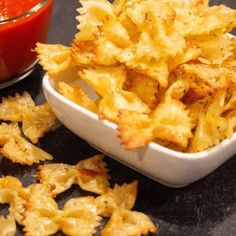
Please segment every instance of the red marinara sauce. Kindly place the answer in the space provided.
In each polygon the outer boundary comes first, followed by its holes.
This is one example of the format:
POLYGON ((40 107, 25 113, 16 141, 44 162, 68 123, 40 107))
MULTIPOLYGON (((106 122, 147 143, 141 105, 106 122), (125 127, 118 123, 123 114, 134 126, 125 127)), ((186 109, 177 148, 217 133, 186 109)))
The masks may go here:
POLYGON ((10 79, 22 73, 36 61, 36 54, 33 50, 37 42, 45 42, 47 34, 51 12, 52 10, 53 0, 1 0, 0 3, 0 82, 6 80, 10 79))

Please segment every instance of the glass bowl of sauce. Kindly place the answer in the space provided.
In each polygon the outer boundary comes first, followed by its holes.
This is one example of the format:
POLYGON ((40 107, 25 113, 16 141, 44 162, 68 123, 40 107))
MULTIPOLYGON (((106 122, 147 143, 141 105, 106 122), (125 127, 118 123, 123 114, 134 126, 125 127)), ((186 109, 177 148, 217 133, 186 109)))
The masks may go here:
POLYGON ((52 12, 53 0, 1 0, 0 3, 0 89, 8 86, 26 77, 32 72, 37 61, 36 53, 33 51, 37 42, 45 42, 47 35, 51 13, 52 12))

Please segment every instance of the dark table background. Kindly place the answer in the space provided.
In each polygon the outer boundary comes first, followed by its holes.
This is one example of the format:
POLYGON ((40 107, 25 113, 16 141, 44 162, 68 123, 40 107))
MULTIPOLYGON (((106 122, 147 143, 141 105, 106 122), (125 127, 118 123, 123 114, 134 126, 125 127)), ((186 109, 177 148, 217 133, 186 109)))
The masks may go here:
MULTIPOLYGON (((171 189, 157 183, 122 165, 108 157, 104 160, 107 162, 113 176, 112 183, 116 182, 119 183, 128 182, 136 178, 139 182, 139 188, 137 201, 134 209, 148 214, 159 227, 158 236, 164 236, 177 235, 182 236, 197 235, 232 236, 236 235, 236 158, 232 158, 226 163, 211 174, 203 179, 189 186, 179 189, 171 189)), ((81 159, 86 158, 98 153, 98 151, 94 149, 81 139, 73 134, 66 128, 58 122, 52 133, 47 134, 40 142, 39 146, 54 155, 54 161, 74 164, 81 159)), ((54 9, 48 39, 48 43, 60 43, 69 44, 76 30, 76 9, 79 5, 77 0, 55 0, 54 9)), ((0 91, 0 97, 3 96, 13 95, 17 92, 21 92, 25 90, 31 93, 34 99, 38 104, 44 101, 41 84, 41 80, 44 73, 39 65, 29 77, 15 85, 0 91)), ((25 186, 36 181, 32 176, 36 171, 37 165, 30 167, 24 167, 12 163, 6 159, 0 157, 0 175, 12 175, 21 179, 25 186)), ((70 198, 85 194, 79 187, 75 186, 72 189, 60 195, 56 199, 60 207, 70 198)), ((232 7, 236 8, 236 0, 227 1, 211 1, 215 4, 222 2, 232 7)), ((0 205, 0 214, 7 214, 7 205, 0 205)), ((17 235, 23 235, 20 226, 17 235)))

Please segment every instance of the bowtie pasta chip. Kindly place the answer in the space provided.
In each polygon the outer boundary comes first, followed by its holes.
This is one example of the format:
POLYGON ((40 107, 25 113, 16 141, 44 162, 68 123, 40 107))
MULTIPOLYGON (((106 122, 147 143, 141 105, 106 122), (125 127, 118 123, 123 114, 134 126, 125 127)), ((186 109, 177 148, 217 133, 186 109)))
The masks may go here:
POLYGON ((88 83, 101 97, 98 107, 98 113, 100 117, 105 118, 112 121, 116 121, 119 110, 123 108, 126 108, 130 110, 134 110, 145 112, 149 112, 148 106, 144 103, 142 101, 136 94, 128 91, 124 91, 123 88, 125 82, 126 76, 126 69, 122 66, 117 67, 101 67, 97 68, 85 69, 80 72, 80 77, 88 83))
POLYGON ((11 160, 12 162, 17 163, 28 165, 32 165, 33 163, 37 163, 41 161, 50 160, 54 159, 51 155, 39 148, 35 146, 19 135, 21 134, 19 127, 15 124, 14 125, 10 124, 2 123, 0 126, 0 153, 5 157, 11 160))
POLYGON ((68 84, 64 82, 59 82, 58 87, 59 85, 59 92, 64 96, 70 100, 78 104, 95 113, 97 113, 97 107, 94 101, 91 100, 87 95, 81 88, 79 85, 77 85, 73 87, 68 84))
POLYGON ((221 89, 214 95, 214 99, 212 103, 206 108, 208 109, 203 109, 199 117, 198 124, 196 128, 195 136, 194 136, 190 145, 189 149, 194 152, 203 150, 211 147, 215 145, 226 138, 230 138, 232 135, 232 131, 236 126, 236 121, 234 116, 232 117, 222 113, 227 109, 227 103, 225 106, 226 93, 226 89, 221 89))
POLYGON ((110 177, 108 174, 108 170, 106 166, 105 162, 103 162, 103 156, 99 155, 93 157, 79 162, 74 166, 66 164, 47 164, 39 167, 38 179, 42 184, 47 185, 51 185, 55 187, 52 191, 52 195, 56 195, 70 188, 73 184, 77 184, 84 190, 92 192, 99 194, 104 194, 109 186, 109 182, 108 181, 110 177))
POLYGON ((24 92, 23 95, 21 95, 17 93, 16 94, 14 97, 10 97, 6 98, 4 97, 3 96, 2 101, 0 104, 0 120, 7 120, 15 122, 21 122, 22 120, 23 112, 26 110, 31 109, 36 106, 30 95, 28 92, 24 92))
POLYGON ((69 200, 64 206, 63 211, 63 217, 59 220, 61 229, 66 235, 82 235, 86 236, 93 235, 96 233, 96 229, 99 225, 102 218, 98 215, 97 210, 96 204, 94 200, 94 197, 88 196, 86 197, 82 197, 69 200))
POLYGON ((31 109, 25 110, 23 114, 22 125, 22 130, 25 136, 30 139, 32 143, 37 143, 39 139, 39 138, 43 137, 45 133, 49 131, 55 123, 56 117, 47 103, 44 103, 46 104, 36 106, 31 109))
POLYGON ((147 235, 150 233, 154 233, 158 232, 156 227, 145 214, 138 212, 134 211, 130 211, 123 209, 117 209, 119 210, 115 210, 110 219, 105 227, 102 231, 101 235, 104 236, 110 236, 114 235, 119 236, 124 236, 122 235, 131 236, 135 235, 139 236, 143 235, 147 235))
POLYGON ((189 113, 185 108, 184 104, 183 104, 178 100, 176 100, 181 98, 185 90, 184 86, 188 87, 188 84, 180 80, 174 83, 168 90, 165 97, 163 102, 159 104, 155 110, 150 114, 135 113, 130 111, 125 110, 121 110, 119 116, 119 121, 118 126, 119 134, 127 149, 132 149, 137 147, 144 146, 152 140, 156 138, 170 142, 175 139, 175 143, 183 147, 187 147, 188 141, 192 136, 192 121, 188 114, 189 113))
POLYGON ((108 189, 106 193, 96 198, 96 203, 99 214, 100 215, 104 217, 110 217, 116 209, 125 209, 130 210, 133 208, 137 195, 137 188, 138 184, 137 181, 134 181, 129 184, 124 184, 120 186, 116 184, 115 185, 113 189, 108 189))
POLYGON ((204 64, 212 64, 217 65, 221 64, 226 60, 233 54, 232 50, 233 48, 232 41, 229 36, 222 33, 215 32, 215 33, 205 36, 207 35, 202 35, 194 38, 191 42, 198 47, 201 51, 202 55, 197 59, 200 61, 204 64))
POLYGON ((6 204, 4 203, 10 204, 16 196, 21 188, 23 187, 21 182, 17 179, 13 177, 9 176, 4 177, 6 178, 0 178, 0 203, 2 204, 6 204))
POLYGON ((61 45, 49 45, 38 43, 37 42, 35 50, 40 54, 39 59, 40 63, 50 76, 52 76, 61 72, 72 66, 73 62, 72 52, 70 47, 68 47, 61 45))
POLYGON ((7 218, 5 218, 1 216, 0 217, 0 235, 9 236, 15 236, 16 232, 16 224, 14 218, 9 215, 7 218))

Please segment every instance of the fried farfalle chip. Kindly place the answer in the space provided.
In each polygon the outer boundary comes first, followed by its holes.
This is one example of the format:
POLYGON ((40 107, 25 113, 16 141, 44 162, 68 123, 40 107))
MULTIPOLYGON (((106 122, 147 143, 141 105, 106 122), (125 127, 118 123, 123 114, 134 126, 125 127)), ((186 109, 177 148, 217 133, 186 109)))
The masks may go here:
POLYGON ((83 69, 83 70, 79 72, 80 78, 87 82, 89 86, 91 86, 100 96, 104 97, 107 93, 111 93, 115 91, 121 91, 126 79, 126 70, 124 66, 116 66, 112 67, 102 66, 98 66, 100 67, 89 68, 83 69))
POLYGON ((233 47, 231 39, 229 36, 221 33, 214 33, 214 34, 195 37, 192 41, 192 43, 198 47, 201 51, 202 55, 200 56, 199 56, 198 60, 205 64, 215 64, 213 65, 219 64, 217 65, 224 63, 224 61, 231 57, 233 53, 232 51, 233 47))
POLYGON ((47 236, 55 234, 60 229, 59 225, 53 222, 50 217, 45 216, 41 216, 39 213, 35 212, 33 213, 27 213, 27 215, 22 225, 24 225, 23 231, 24 231, 26 236, 47 236))
POLYGON ((227 68, 222 66, 213 66, 202 64, 196 63, 192 63, 190 64, 186 64, 182 65, 179 69, 180 70, 184 73, 184 77, 186 77, 186 79, 191 78, 198 83, 202 83, 203 86, 207 86, 215 90, 219 88, 226 88, 232 80, 234 76, 233 72, 227 68))
POLYGON ((110 217, 115 210, 118 209, 125 209, 130 210, 133 208, 137 195, 137 190, 138 182, 134 181, 129 184, 124 184, 120 186, 116 184, 115 185, 113 189, 108 189, 108 191, 104 194, 96 198, 96 202, 98 209, 99 214, 104 217, 110 217))
POLYGON ((134 211, 130 211, 125 209, 116 209, 112 215, 106 226, 102 229, 101 236, 113 236, 111 235, 121 236, 125 235, 126 236, 135 236, 147 235, 150 233, 154 233, 158 232, 156 227, 153 223, 148 216, 142 213, 134 211))
POLYGON ((198 123, 195 132, 194 136, 189 147, 189 151, 192 152, 202 151, 203 150, 211 147, 217 144, 221 141, 232 136, 235 125, 235 117, 228 117, 223 115, 225 104, 226 92, 225 88, 220 90, 215 93, 213 103, 211 103, 204 109, 199 116, 198 123))
POLYGON ((73 62, 72 51, 70 47, 62 46, 64 45, 54 44, 50 45, 39 43, 37 43, 35 49, 38 55, 39 62, 41 66, 45 69, 50 76, 54 76, 70 67, 73 67, 74 63, 73 62))
POLYGON ((97 67, 88 69, 84 69, 83 71, 79 73, 80 77, 84 80, 102 97, 98 106, 98 113, 101 118, 105 118, 112 121, 116 122, 118 113, 121 108, 125 108, 129 110, 140 110, 144 112, 148 112, 149 110, 148 106, 134 93, 128 91, 124 91, 123 88, 126 78, 126 70, 124 66, 117 67, 97 67))
POLYGON ((78 184, 82 189, 99 194, 105 193, 109 185, 108 181, 110 178, 108 171, 102 155, 98 155, 79 162, 74 166, 66 164, 46 164, 39 167, 38 179, 42 184, 47 185, 49 184, 53 186, 52 194, 56 195, 70 188, 74 184, 78 184))
POLYGON ((25 234, 31 236, 36 235, 37 236, 46 235, 51 235, 56 233, 60 228, 58 224, 54 222, 54 218, 61 216, 56 202, 52 197, 50 191, 50 187, 40 184, 33 184, 28 187, 25 190, 27 194, 26 197, 26 201, 24 214, 24 218, 21 224, 24 226, 23 231, 27 233, 25 234))
POLYGON ((226 117, 228 113, 235 111, 236 107, 236 88, 233 86, 227 90, 226 93, 225 98, 225 102, 223 110, 223 113, 226 117))
POLYGON ((15 219, 19 223, 23 222, 22 221, 24 210, 25 210, 24 205, 26 202, 24 198, 24 189, 21 182, 16 178, 11 176, 7 176, 5 177, 0 178, 0 203, 5 204, 3 203, 8 204, 10 205, 9 210, 9 215, 10 217, 15 219))
POLYGON ((99 31, 99 26, 103 25, 105 21, 109 20, 109 18, 113 18, 115 17, 112 4, 108 1, 104 0, 99 0, 91 1, 81 0, 80 2, 82 6, 82 7, 78 9, 79 15, 77 18, 78 22, 79 20, 79 24, 77 27, 80 31, 75 35, 75 39, 77 42, 86 41, 91 41, 95 39, 99 31))
POLYGON ((77 165, 76 166, 77 171, 79 172, 79 176, 77 179, 77 183, 82 189, 99 194, 104 194, 109 186, 109 182, 110 176, 108 173, 109 171, 107 167, 107 165, 103 160, 104 155, 96 155, 96 156, 79 161, 77 165))
POLYGON ((12 162, 17 163, 28 165, 32 165, 34 163, 38 163, 41 161, 50 160, 54 159, 53 158, 50 154, 35 146, 26 140, 22 137, 21 138, 21 133, 19 128, 17 124, 10 124, 2 123, 0 126, 0 153, 5 157, 11 160, 12 162))
POLYGON ((15 236, 16 232, 16 224, 14 218, 10 215, 8 215, 7 218, 5 218, 2 216, 0 216, 0 235, 5 236, 15 236))
POLYGON ((59 85, 59 91, 63 96, 76 103, 91 111, 95 113, 97 113, 97 106, 94 101, 91 100, 88 96, 82 89, 79 85, 77 85, 73 87, 68 84, 64 82, 59 82, 58 87, 59 85))
POLYGON ((144 103, 148 105, 150 109, 154 109, 157 104, 157 95, 159 91, 158 90, 158 83, 157 81, 143 75, 132 72, 129 72, 127 78, 126 84, 125 85, 125 89, 134 93, 138 95, 144 103))
POLYGON ((100 102, 98 107, 99 111, 99 117, 103 119, 106 119, 113 122, 117 123, 119 119, 118 116, 120 109, 122 108, 126 109, 130 111, 142 111, 147 114, 150 110, 148 106, 134 93, 133 92, 123 91, 122 93, 116 92, 108 94, 105 96, 103 98, 100 102))
POLYGON ((23 114, 22 125, 22 130, 25 136, 30 139, 32 143, 37 143, 39 139, 39 138, 43 137, 45 133, 49 131, 55 123, 56 117, 50 108, 48 103, 44 103, 46 104, 35 106, 35 107, 31 109, 25 110, 23 114))
POLYGON ((25 190, 27 194, 27 210, 32 211, 37 211, 42 213, 46 215, 53 215, 53 212, 57 211, 58 209, 57 203, 55 201, 52 197, 51 190, 52 189, 55 187, 49 184, 47 185, 45 185, 37 183, 36 184, 32 184, 28 186, 25 190))
POLYGON ((97 211, 97 207, 93 197, 91 196, 86 196, 88 197, 83 197, 75 198, 70 200, 64 205, 63 212, 63 217, 62 217, 57 221, 58 223, 59 221, 61 230, 67 235, 72 235, 91 236, 95 234, 96 233, 96 229, 99 225, 102 218, 98 215, 97 211))
POLYGON ((20 189, 23 188, 22 183, 16 178, 11 176, 7 176, 3 178, 0 178, 0 203, 5 204, 5 203, 10 204, 14 199, 17 195, 20 189))
POLYGON ((14 218, 17 222, 17 223, 22 225, 25 215, 25 209, 27 202, 27 195, 24 188, 18 190, 18 194, 14 197, 12 202, 10 204, 9 211, 10 213, 14 218))
POLYGON ((73 48, 72 46, 73 55, 78 65, 91 65, 95 64, 104 65, 111 65, 116 63, 115 55, 119 52, 118 48, 109 40, 104 40, 104 37, 99 37, 101 29, 105 23, 112 21, 115 17, 112 4, 108 1, 104 0, 100 0, 96 1, 80 1, 82 7, 77 10, 81 14, 76 18, 80 22, 77 27, 80 31, 75 35, 75 39, 73 41, 73 48), (104 51, 108 52, 105 56, 104 51))
MULTIPOLYGON (((175 10, 176 14, 175 19, 176 29, 185 37, 192 37, 202 35, 209 35, 217 30, 221 30, 225 33, 230 32, 235 25, 236 13, 234 9, 229 8, 224 5, 214 6, 209 7, 208 4, 209 1, 194 1, 190 1, 189 4, 183 3, 185 1, 180 1, 179 7, 176 3, 172 5, 175 10)), ((174 0, 167 0, 172 2, 174 0)))
MULTIPOLYGON (((163 87, 167 87, 168 84, 169 70, 167 63, 165 61, 159 60, 155 61, 155 60, 143 58, 144 59, 137 59, 135 54, 134 53, 138 50, 135 48, 127 48, 116 57, 120 61, 118 62, 125 64, 128 69, 133 70, 138 73, 145 75, 155 80, 163 87)), ((146 44, 147 42, 143 43, 146 44)))
POLYGON ((39 167, 38 178, 40 182, 41 183, 45 185, 51 184, 51 185, 55 187, 52 189, 52 195, 56 195, 63 192, 71 187, 75 182, 78 174, 75 167, 67 164, 58 163, 58 164, 54 163, 52 164, 47 164, 40 166, 39 167))
POLYGON ((40 184, 32 184, 25 190, 28 191, 26 209, 24 213, 25 217, 23 221, 24 229, 27 235, 51 235, 55 233, 60 230, 67 235, 82 235, 86 236, 92 235, 96 232, 96 228, 100 223, 101 217, 98 216, 97 209, 94 198, 93 196, 74 198, 65 203, 63 210, 59 210, 56 201, 52 197, 50 187, 40 184), (31 224, 33 220, 34 224, 31 224))
POLYGON ((12 96, 6 97, 8 98, 3 97, 2 100, 2 102, 0 104, 0 120, 17 122, 21 122, 22 120, 23 113, 26 109, 27 110, 31 109, 35 107, 35 104, 30 95, 28 92, 24 92, 23 95, 16 93, 14 97, 12 96))
POLYGON ((188 144, 189 139, 193 136, 192 131, 193 126, 192 121, 188 114, 189 113, 184 104, 179 100, 188 86, 188 84, 181 80, 176 82, 170 87, 166 93, 164 101, 158 105, 154 111, 150 114, 146 114, 124 110, 120 111, 118 127, 119 131, 119 135, 122 141, 127 149, 131 149, 139 147, 144 146, 154 139, 157 138, 166 141, 172 142, 177 144, 185 148, 188 144))

